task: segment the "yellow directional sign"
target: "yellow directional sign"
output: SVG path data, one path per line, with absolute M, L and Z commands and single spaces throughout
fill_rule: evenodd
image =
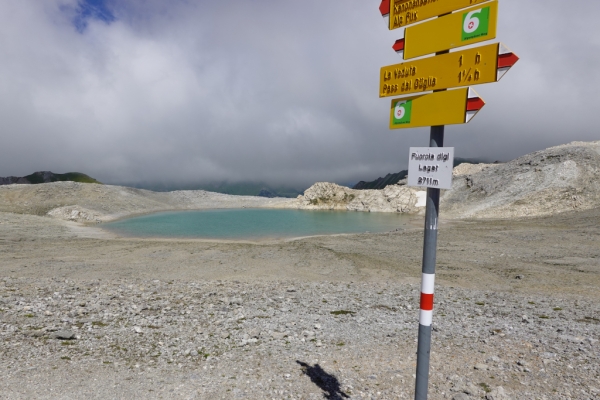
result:
M 499 43 L 488 45 L 398 64 L 384 67 L 380 71 L 380 80 L 379 97 L 385 97 L 403 95 L 428 91 L 495 82 L 502 76 L 498 74 L 499 60 Z
M 485 104 L 476 92 L 469 88 L 464 88 L 455 90 L 438 92 L 423 95 L 397 99 L 392 100 L 390 112 L 390 129 L 412 128 L 419 127 L 468 123 L 474 116 Z
M 404 42 L 404 59 L 408 59 L 455 48 L 496 38 L 496 31 L 498 12 L 498 1 L 495 0 L 475 7 L 468 8 L 427 22 L 406 28 Z
M 464 8 L 488 1 L 489 0 L 390 0 L 389 9 L 389 29 L 391 30 L 407 26 L 419 22 Z

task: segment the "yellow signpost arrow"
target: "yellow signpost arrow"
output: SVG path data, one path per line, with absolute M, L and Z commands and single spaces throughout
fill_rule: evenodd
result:
M 380 80 L 379 97 L 385 97 L 412 94 L 422 92 L 495 82 L 499 80 L 509 68 L 518 61 L 518 57 L 503 45 L 498 43 L 436 56 L 384 67 L 380 71 Z
M 468 123 L 485 104 L 484 102 L 474 90 L 469 88 L 463 88 L 455 90 L 438 92 L 417 96 L 397 99 L 393 99 L 391 103 L 390 116 L 390 129 L 396 129 Z
M 382 0 L 380 7 L 381 14 L 386 18 L 389 18 L 388 27 L 391 30 L 414 24 L 419 22 L 464 8 L 488 1 L 489 0 Z
M 468 45 L 496 38 L 496 32 L 498 12 L 498 1 L 494 0 L 476 7 L 468 8 L 455 13 L 446 15 L 439 18 L 406 28 L 404 38 L 397 41 L 393 47 L 398 53 L 402 53 L 404 59 L 409 59 L 425 55 Z

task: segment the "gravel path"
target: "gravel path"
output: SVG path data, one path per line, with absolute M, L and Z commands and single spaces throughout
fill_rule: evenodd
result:
M 0 326 L 0 367 L 4 373 L 0 386 L 0 398 L 172 398 L 333 399 L 352 398 L 393 399 L 412 398 L 415 363 L 418 286 L 409 284 L 304 282 L 288 281 L 249 283 L 230 281 L 93 280 L 25 279 L 4 278 L 0 283 L 0 303 L 2 322 Z M 600 369 L 598 345 L 600 321 L 600 307 L 597 302 L 578 298 L 548 298 L 445 287 L 437 290 L 430 390 L 431 398 L 473 399 L 478 398 L 553 399 L 588 399 L 600 397 L 599 385 Z M 507 397 L 498 396 L 500 386 Z

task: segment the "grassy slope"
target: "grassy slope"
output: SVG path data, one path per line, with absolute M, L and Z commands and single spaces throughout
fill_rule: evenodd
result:
M 54 174 L 53 172 L 50 178 L 50 182 L 63 181 L 70 181 L 84 183 L 91 183 L 102 184 L 102 183 L 91 177 L 85 174 L 77 172 L 71 172 L 63 174 Z M 32 184 L 37 184 L 44 183 L 43 174 L 37 172 L 30 175 L 23 177 L 26 179 Z

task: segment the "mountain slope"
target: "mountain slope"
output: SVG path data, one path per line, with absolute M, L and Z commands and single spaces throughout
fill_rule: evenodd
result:
M 352 189 L 362 190 L 377 189 L 383 189 L 387 186 L 396 184 L 408 176 L 408 170 L 404 170 L 397 173 L 391 174 L 391 173 L 382 178 L 380 177 L 373 181 L 367 182 L 362 180 L 352 187 Z M 486 162 L 480 159 L 470 158 L 465 158 L 455 157 L 453 166 L 456 167 L 456 166 L 464 163 L 473 164 L 477 164 Z
M 373 181 L 369 182 L 361 181 L 352 187 L 352 189 L 362 190 L 375 189 L 383 189 L 389 185 L 393 185 L 397 183 L 408 175 L 408 170 L 403 170 L 398 173 L 392 174 L 388 174 L 383 178 L 379 177 L 379 178 Z
M 256 196 L 273 198 L 278 197 L 294 198 L 303 193 L 303 190 L 299 190 L 290 187 L 267 185 L 269 184 L 258 182 L 239 182 L 235 183 L 224 181 L 218 182 L 190 184 L 164 183 L 147 183 L 121 184 L 124 186 L 149 190 L 157 192 L 168 192 L 180 190 L 203 190 L 218 193 L 243 196 Z
M 102 183 L 93 178 L 92 178 L 85 174 L 77 172 L 71 172 L 63 174 L 56 174 L 50 171 L 39 171 L 23 177 L 16 177 L 12 176 L 6 177 L 0 177 L 0 185 L 17 184 L 37 184 L 55 182 L 65 182 L 69 181 L 83 183 L 94 183 L 100 184 Z
M 494 164 L 462 165 L 454 169 L 453 189 L 445 191 L 441 199 L 442 216 L 455 218 L 515 218 L 531 216 L 552 215 L 560 212 L 589 209 L 600 207 L 600 141 L 594 142 L 575 142 L 554 147 L 528 154 L 506 163 Z

